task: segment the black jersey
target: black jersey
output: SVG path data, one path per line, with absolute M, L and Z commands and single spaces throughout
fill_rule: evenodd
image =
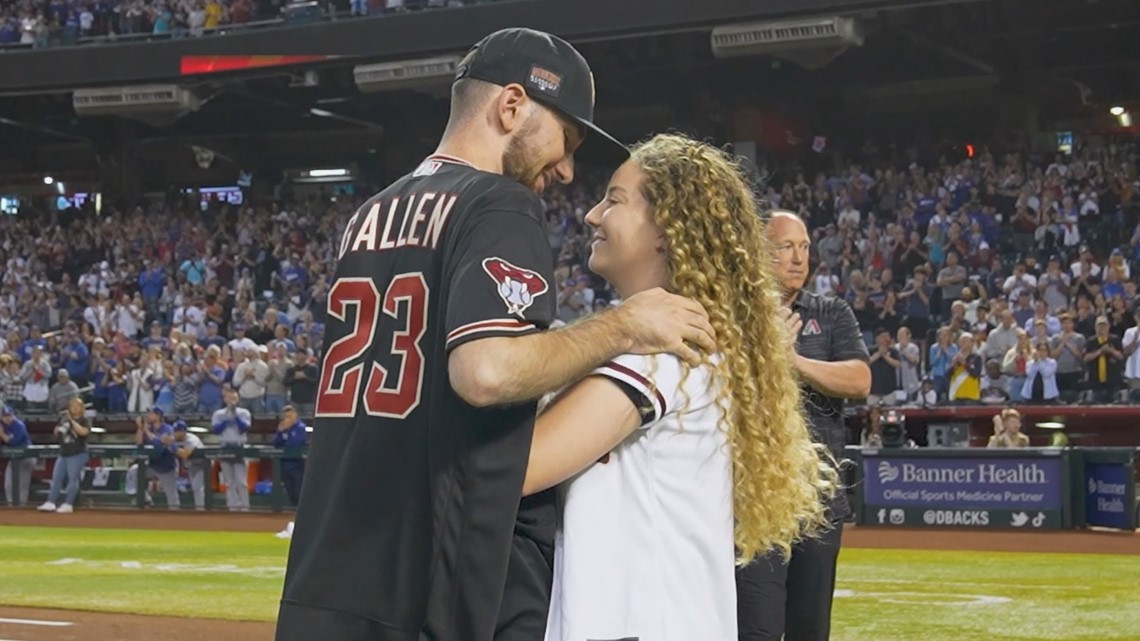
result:
M 277 633 L 278 641 L 332 639 L 339 641 L 490 641 L 496 624 L 533 430 L 535 403 L 479 410 L 465 403 L 449 386 L 448 351 L 465 342 L 490 336 L 519 336 L 545 329 L 554 318 L 553 255 L 544 230 L 544 208 L 539 197 L 513 180 L 477 170 L 460 160 L 436 155 L 363 205 L 350 220 L 342 240 L 335 280 L 328 294 L 328 317 L 310 453 L 292 540 Z

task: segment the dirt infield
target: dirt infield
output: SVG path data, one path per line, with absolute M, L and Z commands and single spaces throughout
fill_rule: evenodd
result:
M 159 617 L 31 608 L 0 607 L 0 639 L 16 641 L 147 641 L 158 639 L 165 641 L 272 641 L 274 634 L 274 625 L 270 623 L 240 622 L 208 619 Z
M 1127 554 L 1140 556 L 1140 533 L 1130 532 L 1072 530 L 1045 532 L 926 529 L 903 529 L 847 526 L 843 535 L 843 546 L 858 548 L 953 550 L 1007 552 Z
M 262 623 L 84 612 L 79 611 L 0 607 L 0 640 L 15 641 L 146 641 L 157 638 L 167 641 L 270 641 L 273 637 L 274 624 Z M 844 546 L 854 548 L 912 549 L 1068 553 L 1140 554 L 1140 533 L 1086 531 L 1038 532 L 873 528 L 848 526 L 844 533 Z M 282 529 L 291 517 L 287 514 L 113 510 L 86 510 L 64 515 L 37 512 L 29 509 L 0 509 L 0 526 L 97 527 L 141 529 L 263 532 L 268 536 Z

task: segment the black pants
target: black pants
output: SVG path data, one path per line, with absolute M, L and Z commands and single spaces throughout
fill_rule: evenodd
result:
M 553 578 L 553 549 L 516 532 L 513 538 L 506 583 L 494 637 L 495 641 L 541 641 L 545 634 Z
M 841 542 L 842 523 L 834 523 L 833 528 L 819 537 L 794 546 L 790 562 L 784 563 L 779 553 L 770 553 L 736 571 L 739 641 L 825 641 L 829 638 L 831 608 L 835 582 L 836 564 Z

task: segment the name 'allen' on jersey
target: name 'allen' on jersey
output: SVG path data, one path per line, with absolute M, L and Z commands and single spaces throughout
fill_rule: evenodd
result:
M 342 258 L 349 251 L 383 251 L 408 246 L 436 249 L 446 222 L 458 198 L 457 194 L 427 192 L 393 196 L 389 201 L 378 200 L 362 208 L 350 219 L 341 243 L 338 258 Z M 384 217 L 381 231 L 381 217 Z
M 544 226 L 545 209 L 540 198 L 518 182 L 498 174 L 481 171 L 460 159 L 436 154 L 365 202 L 349 221 L 338 241 L 339 259 L 327 296 L 325 336 L 310 445 L 278 619 L 278 641 L 305 641 L 316 638 L 343 641 L 406 641 L 410 639 L 492 639 L 516 531 L 537 541 L 552 541 L 556 521 L 553 502 L 530 504 L 521 516 L 519 502 L 533 430 L 535 403 L 479 408 L 466 403 L 450 386 L 449 354 L 464 344 L 486 338 L 523 336 L 548 328 L 556 313 L 556 299 L 552 290 L 554 259 Z

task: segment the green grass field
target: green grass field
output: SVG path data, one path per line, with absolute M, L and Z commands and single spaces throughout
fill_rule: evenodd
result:
M 845 549 L 841 559 L 832 637 L 835 641 L 1026 641 L 1032 639 L 1127 641 L 1140 640 L 1140 590 L 1140 556 L 1035 554 Z M 287 544 L 270 534 L 0 527 L 0 604 L 105 611 L 272 621 L 279 598 Z

